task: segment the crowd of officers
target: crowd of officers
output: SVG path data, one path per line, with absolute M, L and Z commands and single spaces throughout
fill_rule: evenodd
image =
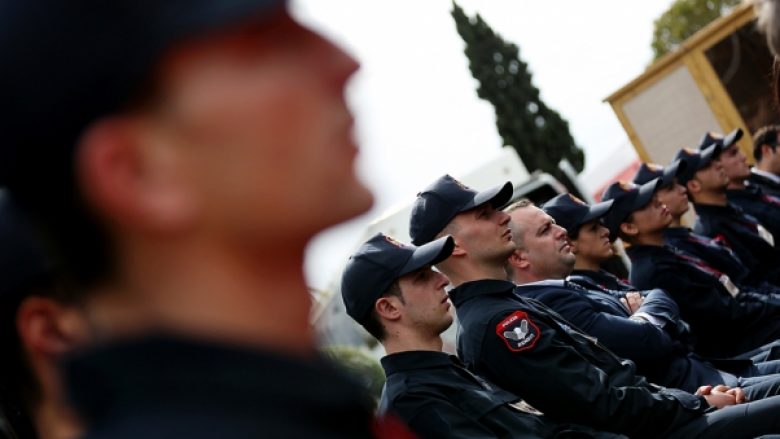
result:
M 525 200 L 511 202 L 512 184 L 477 191 L 445 175 L 419 194 L 410 219 L 411 244 L 378 234 L 352 255 L 343 274 L 342 295 L 349 314 L 384 345 L 387 380 L 378 414 L 360 384 L 321 356 L 310 322 L 311 299 L 303 273 L 304 249 L 318 232 L 370 210 L 374 197 L 354 173 L 353 118 L 344 98 L 347 82 L 360 66 L 352 57 L 290 16 L 286 0 L 6 0 L 0 7 L 0 202 L 0 437 L 12 439 L 247 438 L 433 438 L 756 437 L 780 434 L 780 224 L 777 220 L 780 174 L 777 127 L 764 128 L 756 135 L 756 167 L 750 170 L 735 143 L 742 133 L 707 134 L 698 149 L 682 150 L 668 167 L 644 165 L 633 183 L 614 183 L 595 206 L 563 194 L 538 207 Z M 631 279 L 620 279 L 601 268 L 619 237 L 632 260 Z M 460 326 L 457 357 L 443 353 L 440 334 L 453 323 L 453 306 Z M 681 220 L 691 200 L 698 218 L 692 231 Z
M 410 245 L 377 233 L 352 256 L 342 277 L 342 292 L 348 313 L 382 343 L 388 355 L 381 360 L 388 379 L 379 406 L 383 412 L 394 413 L 424 438 L 597 437 L 755 437 L 780 433 L 780 250 L 774 236 L 780 237 L 780 173 L 779 126 L 768 126 L 755 133 L 755 166 L 752 171 L 737 144 L 743 133 L 738 129 L 726 135 L 706 133 L 697 147 L 681 149 L 669 165 L 642 164 L 632 182 L 615 182 L 605 190 L 601 202 L 590 205 L 569 194 L 560 194 L 538 207 L 526 199 L 512 200 L 512 183 L 477 192 L 446 174 L 418 194 L 410 217 Z M 601 267 L 615 254 L 614 241 L 621 240 L 631 261 L 630 278 L 621 279 Z M 442 351 L 441 333 L 453 323 L 451 305 L 458 319 L 457 357 Z M 682 219 L 692 205 L 697 215 L 692 229 Z

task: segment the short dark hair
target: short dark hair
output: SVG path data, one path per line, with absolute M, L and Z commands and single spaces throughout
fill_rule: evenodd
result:
M 756 161 L 760 161 L 762 158 L 762 146 L 765 145 L 771 147 L 773 151 L 778 145 L 778 134 L 780 131 L 780 125 L 768 125 L 757 130 L 753 137 L 753 142 L 754 146 L 753 151 L 753 155 Z
M 387 334 L 374 307 L 361 324 L 367 332 L 381 342 L 384 340 Z M 399 281 L 396 279 L 379 298 L 383 298 L 393 296 L 398 297 L 403 304 L 404 301 Z
M 634 214 L 632 211 L 626 218 L 622 220 L 618 226 L 617 233 L 619 238 L 624 242 L 630 244 L 634 243 L 633 237 L 630 236 L 624 233 L 620 227 L 621 224 L 628 222 L 633 222 L 634 218 Z

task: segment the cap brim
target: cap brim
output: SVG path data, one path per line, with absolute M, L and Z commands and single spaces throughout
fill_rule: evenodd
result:
M 718 144 L 713 144 L 702 150 L 701 150 L 699 162 L 698 162 L 696 171 L 700 170 L 708 166 L 711 161 L 719 155 L 723 148 Z
M 589 207 L 589 210 L 587 214 L 583 216 L 578 226 L 589 222 L 595 219 L 598 219 L 604 216 L 609 212 L 613 205 L 614 199 L 598 203 L 597 203 Z
M 661 186 L 662 180 L 660 177 L 658 177 L 640 186 L 637 197 L 636 197 L 632 206 L 632 211 L 636 211 L 639 210 L 645 206 L 652 200 L 653 196 L 659 187 Z
M 687 163 L 682 161 L 678 159 L 673 162 L 669 165 L 665 167 L 663 171 L 662 178 L 661 187 L 667 187 L 672 185 L 675 178 L 681 174 L 685 169 L 687 167 Z
M 494 187 L 478 193 L 474 197 L 471 201 L 462 207 L 458 212 L 463 212 L 474 208 L 488 202 L 495 208 L 500 208 L 510 201 L 513 193 L 513 186 L 511 182 L 507 182 L 503 185 Z
M 739 128 L 737 128 L 723 138 L 723 144 L 725 148 L 729 147 L 733 145 L 743 137 L 743 131 Z
M 398 277 L 408 274 L 427 266 L 436 264 L 448 258 L 451 254 L 454 248 L 454 239 L 450 236 L 445 236 L 418 247 L 416 248 L 411 256 L 398 274 Z

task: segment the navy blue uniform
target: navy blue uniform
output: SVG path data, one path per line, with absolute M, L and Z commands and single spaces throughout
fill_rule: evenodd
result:
M 709 266 L 703 261 L 684 254 L 672 247 L 633 245 L 626 250 L 633 263 L 629 281 L 639 289 L 660 288 L 670 294 L 680 307 L 681 316 L 690 326 L 696 339 L 696 351 L 703 355 L 714 357 L 731 357 L 780 339 L 780 305 L 770 296 L 741 291 L 735 297 L 722 273 Z
M 598 432 L 584 426 L 555 423 L 539 415 L 521 411 L 510 405 L 521 399 L 514 395 L 491 384 L 467 370 L 458 359 L 445 353 L 430 351 L 409 351 L 388 355 L 381 360 L 387 379 L 380 404 L 380 413 L 392 412 L 399 416 L 423 439 L 460 439 L 579 438 L 611 438 L 624 437 L 612 433 Z
M 747 186 L 743 189 L 731 189 L 727 190 L 727 195 L 729 203 L 739 207 L 746 213 L 754 217 L 775 236 L 780 240 L 780 198 L 764 193 L 759 187 L 753 186 Z
M 780 197 L 780 181 L 776 181 L 769 178 L 765 176 L 758 174 L 752 171 L 751 174 L 748 178 L 748 184 L 752 186 L 756 186 L 762 189 L 763 193 L 777 197 Z
M 780 253 L 777 248 L 761 236 L 760 228 L 764 226 L 753 217 L 747 214 L 740 208 L 731 204 L 724 206 L 694 204 L 698 217 L 693 229 L 695 233 L 724 241 L 736 254 L 743 263 L 754 271 L 758 277 L 763 278 L 776 285 L 780 279 Z
M 72 401 L 90 426 L 86 439 L 191 438 L 373 438 L 375 427 L 370 404 L 358 386 L 327 362 L 313 358 L 305 360 L 241 348 L 162 336 L 136 341 L 117 342 L 80 355 L 66 364 L 65 377 Z M 409 437 L 389 426 L 385 437 Z
M 450 292 L 461 326 L 458 348 L 461 357 L 468 367 L 498 385 L 520 396 L 553 419 L 590 425 L 595 428 L 619 432 L 634 438 L 659 437 L 752 437 L 763 434 L 780 432 L 780 417 L 776 416 L 780 406 L 780 396 L 711 412 L 704 399 L 678 389 L 663 388 L 650 383 L 636 374 L 633 362 L 621 359 L 591 337 L 574 328 L 558 314 L 539 302 L 516 295 L 514 283 L 498 280 L 482 280 L 462 284 Z
M 625 306 L 610 294 L 596 289 L 587 289 L 573 282 L 552 280 L 521 285 L 517 292 L 523 296 L 538 300 L 551 308 L 577 327 L 595 338 L 619 356 L 634 361 L 637 366 L 637 372 L 655 383 L 694 392 L 701 386 L 723 384 L 742 387 L 751 401 L 777 395 L 780 390 L 780 361 L 763 363 L 757 366 L 748 360 L 722 360 L 718 366 L 728 365 L 734 374 L 719 369 L 691 351 L 685 336 L 678 335 L 679 312 L 673 300 L 660 290 L 652 290 L 645 292 L 643 303 L 633 316 Z

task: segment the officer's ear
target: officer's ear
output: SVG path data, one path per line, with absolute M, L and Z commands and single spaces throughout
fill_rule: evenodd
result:
M 460 245 L 458 240 L 454 238 L 454 245 L 453 250 L 450 257 L 455 256 L 462 256 L 466 254 L 466 250 Z
M 383 319 L 390 321 L 396 321 L 400 319 L 401 315 L 401 306 L 403 303 L 402 298 L 394 295 L 383 297 L 377 299 L 374 305 L 374 308 L 378 316 L 379 316 Z
M 624 222 L 619 225 L 620 230 L 620 234 L 622 238 L 629 238 L 629 241 L 639 233 L 638 227 L 636 226 L 634 222 Z
M 515 249 L 508 259 L 508 264 L 515 269 L 526 270 L 530 267 L 529 254 L 526 250 L 519 249 Z
M 693 194 L 693 195 L 697 194 L 701 191 L 702 187 L 700 182 L 699 181 L 695 179 L 691 179 L 685 185 L 687 190 L 689 194 Z

